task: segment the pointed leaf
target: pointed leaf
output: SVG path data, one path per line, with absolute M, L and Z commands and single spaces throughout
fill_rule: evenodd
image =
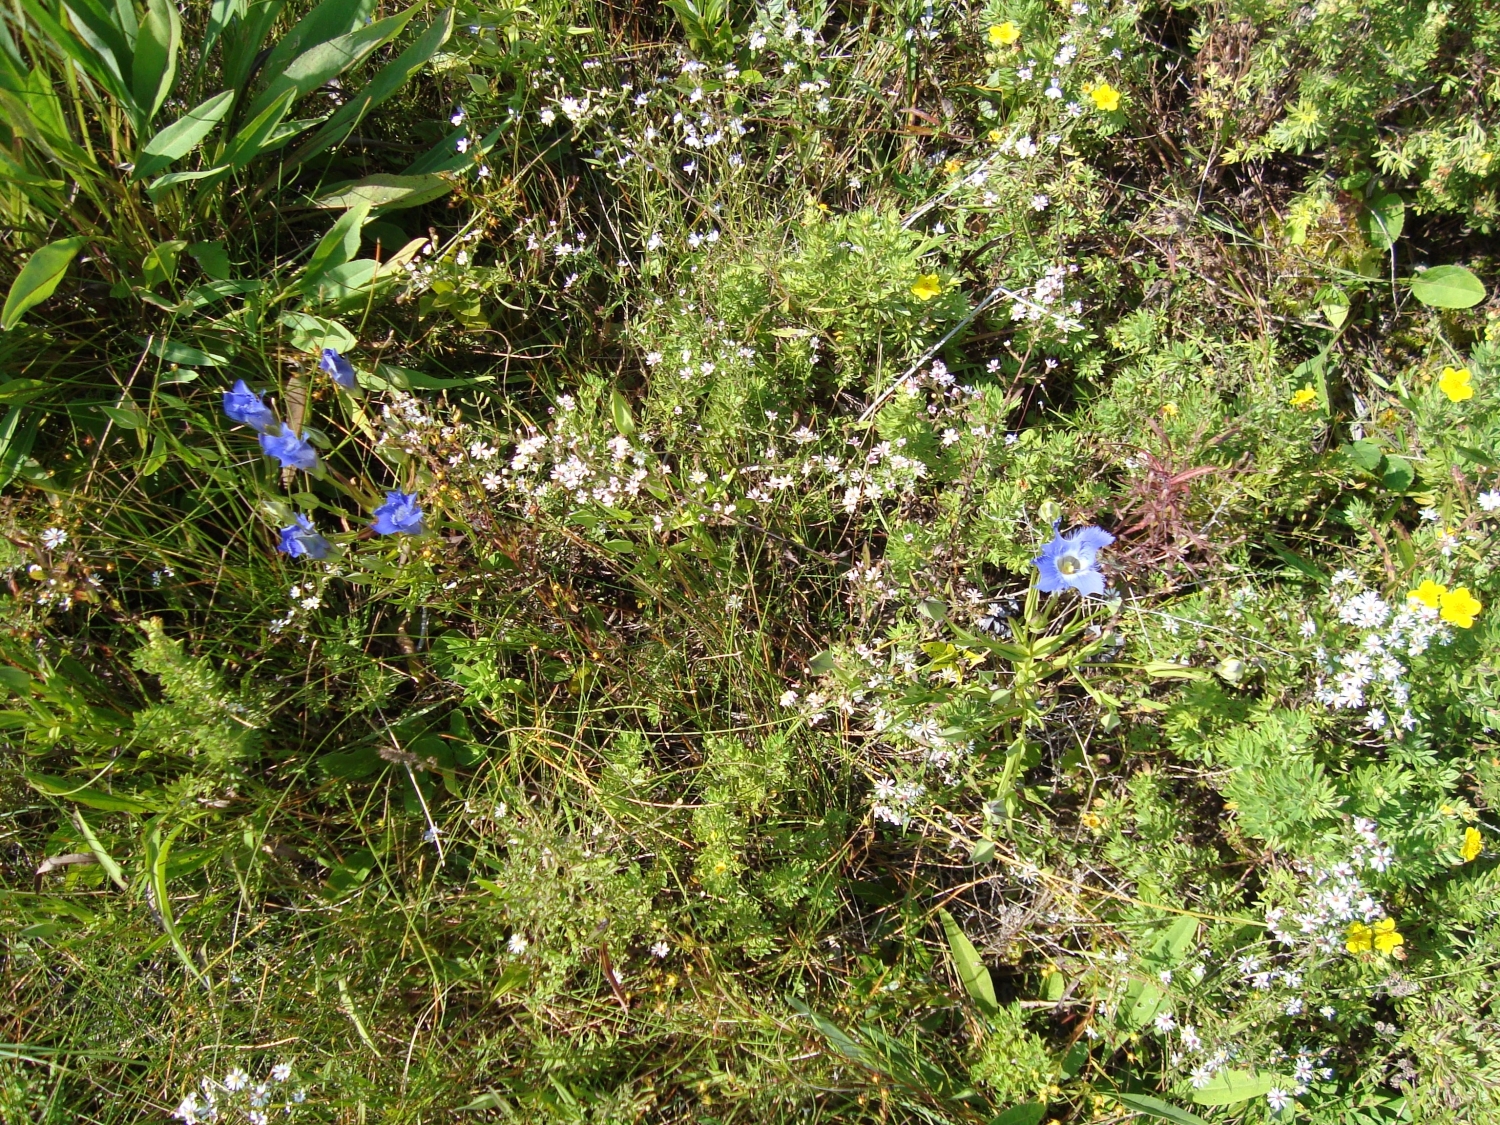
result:
M 179 119 L 150 138 L 142 148 L 131 178 L 142 179 L 156 174 L 194 149 L 227 113 L 234 99 L 233 91 L 224 91 L 190 110 Z
M 1370 201 L 1364 216 L 1364 224 L 1367 236 L 1374 247 L 1382 251 L 1389 251 L 1400 236 L 1404 225 L 1404 202 L 1399 194 L 1387 193 Z
M 405 11 L 314 46 L 293 60 L 284 71 L 274 73 L 265 91 L 256 99 L 247 112 L 254 116 L 289 90 L 295 91 L 298 97 L 305 95 L 359 62 L 401 32 L 416 12 L 416 4 Z
M 53 294 L 74 257 L 89 241 L 86 236 L 75 236 L 48 244 L 35 251 L 14 280 L 0 315 L 0 330 L 11 330 L 27 311 Z
M 939 913 L 958 977 L 966 990 L 984 1012 L 989 1013 L 997 1010 L 998 1006 L 992 980 L 977 951 L 949 912 L 942 909 Z
M 1411 278 L 1409 283 L 1413 294 L 1419 301 L 1428 306 L 1447 309 L 1458 309 L 1469 308 L 1485 299 L 1486 289 L 1477 276 L 1464 267 L 1455 265 L 1444 265 L 1431 268 Z
M 1141 1114 L 1181 1125 L 1208 1125 L 1202 1118 L 1153 1096 L 1129 1093 L 1117 1093 L 1113 1096 L 1127 1107 Z
M 339 218 L 315 248 L 306 268 L 301 283 L 303 289 L 312 288 L 325 273 L 352 260 L 359 249 L 361 231 L 370 209 L 368 201 L 360 201 Z
M 286 142 L 289 137 L 280 137 L 276 132 L 297 96 L 296 90 L 287 90 L 258 113 L 253 119 L 238 130 L 215 162 L 233 169 L 242 168 L 256 157 Z
M 1222 1070 L 1202 1088 L 1194 1090 L 1192 1097 L 1197 1104 L 1208 1106 L 1225 1106 L 1264 1096 L 1268 1091 L 1280 1084 L 1289 1090 L 1294 1084 L 1271 1072 L 1255 1072 L 1239 1070 Z
M 340 188 L 336 191 L 317 199 L 315 205 L 320 208 L 333 209 L 348 209 L 361 200 L 367 201 L 373 209 L 385 211 L 414 207 L 438 198 L 452 190 L 454 181 L 444 176 L 433 174 L 411 176 L 407 175 L 377 174 Z
M 369 110 L 391 96 L 442 47 L 451 34 L 454 13 L 449 8 L 393 61 L 388 64 L 347 102 L 337 110 L 317 133 L 295 151 L 292 161 L 300 164 L 325 149 L 342 142 L 358 124 Z
M 1038 1125 L 1045 1113 L 1046 1106 L 1038 1102 L 1024 1102 L 1010 1107 L 990 1120 L 989 1125 Z
M 273 76 L 281 74 L 293 59 L 319 45 L 358 29 L 370 16 L 374 8 L 374 0 L 323 0 L 305 16 L 272 48 L 260 70 L 263 75 Z
M 177 58 L 180 46 L 181 30 L 180 18 L 173 0 L 147 0 L 146 18 L 139 26 L 132 64 L 132 89 L 140 114 L 138 128 L 143 132 L 150 124 L 175 85 Z

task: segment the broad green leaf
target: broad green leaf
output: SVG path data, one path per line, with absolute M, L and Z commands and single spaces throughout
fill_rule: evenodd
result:
M 225 365 L 228 361 L 227 357 L 206 352 L 191 346 L 159 338 L 148 341 L 140 338 L 136 338 L 149 354 L 159 357 L 167 362 L 188 366 L 202 366 L 215 367 Z
M 140 114 L 138 129 L 144 132 L 169 95 L 175 83 L 177 59 L 181 37 L 181 24 L 175 3 L 170 0 L 147 0 L 145 19 L 140 24 L 135 43 L 132 65 L 132 89 Z
M 147 427 L 147 419 L 144 413 L 134 406 L 124 408 L 102 405 L 95 407 L 115 424 L 122 428 L 134 431 Z
M 1153 1096 L 1129 1093 L 1117 1093 L 1113 1096 L 1127 1107 L 1141 1114 L 1181 1125 L 1208 1125 L 1200 1117 Z
M 186 240 L 169 240 L 158 244 L 146 253 L 142 261 L 142 277 L 146 286 L 152 288 L 169 283 L 175 279 L 180 253 L 187 245 Z
M 1170 679 L 1203 680 L 1210 677 L 1210 673 L 1205 670 L 1168 661 L 1157 660 L 1148 662 L 1142 669 L 1153 679 Z
M 1404 225 L 1404 202 L 1401 196 L 1395 193 L 1387 193 L 1369 201 L 1363 218 L 1366 233 L 1372 245 L 1382 251 L 1389 251 L 1400 236 Z
M 454 181 L 442 175 L 432 174 L 414 176 L 381 174 L 372 176 L 317 199 L 315 206 L 327 209 L 347 209 L 364 200 L 374 210 L 394 210 L 418 206 L 438 198 L 452 190 Z
M 1138 1029 L 1152 1020 L 1165 1005 L 1167 998 L 1164 992 L 1153 982 L 1140 982 L 1140 990 L 1126 1018 L 1128 1027 Z M 1127 1000 L 1135 990 L 1133 986 L 1126 991 Z
M 224 244 L 219 241 L 192 242 L 186 249 L 189 255 L 193 257 L 206 276 L 215 281 L 229 280 L 231 269 L 228 254 Z
M 286 0 L 227 0 L 224 19 L 219 30 L 223 41 L 221 51 L 225 86 L 242 92 L 249 81 L 257 58 L 261 57 L 267 36 L 284 8 Z M 232 13 L 243 13 L 237 18 L 232 18 Z
M 436 54 L 452 33 L 453 12 L 451 8 L 446 10 L 411 44 L 394 60 L 388 64 L 332 115 L 326 124 L 293 154 L 292 163 L 301 163 L 327 148 L 342 142 L 370 109 L 384 101 L 398 90 Z
M 217 158 L 216 163 L 231 169 L 241 169 L 257 156 L 285 142 L 286 138 L 273 143 L 271 139 L 287 114 L 297 95 L 295 90 L 288 90 L 264 108 L 248 123 L 240 128 Z
M 7 485 L 14 479 L 26 462 L 35 441 L 39 426 L 40 418 L 36 412 L 28 412 L 19 405 L 6 407 L 4 416 L 0 421 L 0 487 Z
M 132 175 L 133 179 L 143 179 L 156 174 L 194 149 L 209 133 L 228 111 L 234 99 L 233 91 L 224 91 L 190 110 L 179 119 L 156 134 L 143 146 Z
M 1225 1106 L 1256 1098 L 1264 1097 L 1268 1091 L 1279 1084 L 1288 1089 L 1294 1084 L 1273 1073 L 1236 1070 L 1222 1070 L 1203 1087 L 1193 1091 L 1192 1098 L 1197 1104 L 1208 1106 Z
M 628 436 L 636 433 L 636 424 L 629 403 L 618 390 L 612 390 L 610 403 L 612 418 L 616 429 L 619 434 Z
M 1367 439 L 1361 439 L 1351 443 L 1348 448 L 1349 457 L 1362 469 L 1373 474 L 1378 472 L 1384 459 L 1384 453 L 1378 443 Z
M 67 0 L 63 7 L 73 31 L 69 31 L 55 19 L 49 6 L 32 0 L 21 0 L 28 15 L 68 57 L 119 99 L 133 120 L 138 120 L 139 110 L 129 84 L 130 64 L 134 48 L 114 16 L 92 0 Z
M 1390 455 L 1386 459 L 1384 470 L 1382 474 L 1382 483 L 1386 489 L 1395 492 L 1406 492 L 1413 484 L 1415 477 L 1415 469 L 1407 459 L 1396 455 Z
M 0 316 L 0 329 L 11 330 L 28 310 L 50 297 L 62 279 L 69 264 L 89 240 L 86 236 L 75 236 L 50 243 L 34 252 L 14 279 Z
M 1175 967 L 1181 960 L 1184 953 L 1196 936 L 1199 926 L 1199 919 L 1190 915 L 1181 915 L 1173 923 L 1158 939 L 1153 949 L 1153 958 L 1167 967 Z
M 1010 1107 L 990 1120 L 989 1125 L 1037 1125 L 1045 1114 L 1046 1106 L 1038 1102 L 1024 1102 Z
M 374 259 L 358 259 L 326 269 L 318 278 L 316 296 L 318 301 L 336 304 L 353 300 L 365 301 L 380 269 L 380 263 Z
M 27 402 L 46 392 L 48 385 L 44 381 L 28 378 L 19 378 L 0 383 L 0 404 L 15 404 Z
M 318 355 L 324 347 L 332 347 L 341 352 L 349 351 L 357 345 L 357 337 L 340 323 L 304 312 L 284 313 L 278 323 L 292 330 L 291 345 L 301 351 Z
M 253 117 L 288 91 L 294 91 L 298 97 L 303 96 L 355 65 L 400 33 L 415 13 L 418 6 L 414 5 L 405 11 L 318 44 L 297 57 L 282 71 L 267 71 L 273 75 L 265 91 L 253 102 L 248 111 Z
M 1445 265 L 1434 267 L 1412 277 L 1409 282 L 1413 294 L 1419 301 L 1428 306 L 1447 309 L 1458 309 L 1469 308 L 1485 299 L 1486 290 L 1479 278 L 1466 268 L 1458 265 Z
M 300 286 L 304 289 L 313 288 L 325 272 L 353 260 L 359 248 L 362 228 L 370 209 L 368 202 L 361 201 L 357 203 L 335 222 L 329 231 L 316 246 L 300 280 Z
M 949 912 L 940 909 L 939 914 L 959 979 L 968 993 L 985 1013 L 994 1012 L 998 1007 L 992 980 L 977 951 Z
M 37 791 L 47 795 L 63 798 L 101 811 L 141 813 L 157 811 L 158 806 L 154 803 L 132 796 L 107 792 L 88 785 L 80 785 L 70 779 L 26 772 L 25 779 Z
M 368 19 L 375 7 L 375 0 L 322 0 L 283 36 L 270 51 L 260 69 L 261 75 L 272 76 L 281 74 L 292 60 L 319 45 L 356 30 Z

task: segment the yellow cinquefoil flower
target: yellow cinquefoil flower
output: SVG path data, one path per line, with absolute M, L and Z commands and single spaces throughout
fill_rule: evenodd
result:
M 1471 826 L 1465 829 L 1464 841 L 1460 850 L 1461 857 L 1465 863 L 1473 861 L 1481 852 L 1483 845 L 1481 833 L 1475 828 Z
M 1014 22 L 1008 20 L 998 25 L 990 27 L 988 31 L 989 42 L 995 46 L 1010 46 L 1016 43 L 1020 38 L 1020 30 Z
M 1106 82 L 1093 87 L 1087 91 L 1097 109 L 1107 112 L 1111 112 L 1118 109 L 1120 102 L 1120 92 Z
M 1418 588 L 1409 592 L 1406 599 L 1410 602 L 1418 602 L 1432 609 L 1438 609 L 1442 598 L 1447 591 L 1447 587 L 1428 578 L 1422 582 Z
M 1305 410 L 1312 406 L 1317 400 L 1317 393 L 1309 385 L 1294 392 L 1290 400 L 1290 406 L 1300 410 Z
M 942 286 L 938 274 L 928 274 L 919 276 L 917 281 L 911 288 L 911 293 L 921 301 L 928 301 L 933 299 L 942 292 Z
M 1388 956 L 1397 948 L 1404 944 L 1404 937 L 1395 930 L 1395 921 L 1389 917 L 1380 920 L 1372 927 L 1362 922 L 1356 921 L 1349 925 L 1346 936 L 1346 948 L 1351 953 L 1367 953 L 1375 951 Z
M 1472 628 L 1476 615 L 1482 610 L 1482 603 L 1472 595 L 1466 587 L 1459 587 L 1442 594 L 1440 598 L 1440 619 L 1462 628 Z
M 1465 401 L 1473 397 L 1474 391 L 1471 385 L 1472 374 L 1468 368 L 1445 367 L 1438 381 L 1438 387 L 1451 402 Z

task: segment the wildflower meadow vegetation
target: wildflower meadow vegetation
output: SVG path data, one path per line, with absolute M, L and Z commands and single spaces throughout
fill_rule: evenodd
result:
M 1500 9 L 1488 0 L 458 0 L 2 0 L 0 50 L 0 1122 L 1055 1123 L 1500 1123 Z

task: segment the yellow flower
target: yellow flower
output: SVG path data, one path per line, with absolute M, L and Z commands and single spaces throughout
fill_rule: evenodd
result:
M 988 132 L 987 137 L 988 140 L 994 143 L 1000 142 L 1003 138 L 1002 132 L 998 129 L 993 129 Z
M 1433 609 L 1438 609 L 1442 598 L 1447 592 L 1447 587 L 1428 578 L 1422 582 L 1418 588 L 1409 592 L 1407 596 L 1408 602 L 1417 602 Z
M 938 274 L 927 274 L 919 276 L 918 280 L 911 288 L 911 293 L 921 301 L 930 301 L 942 292 L 942 286 Z
M 1463 628 L 1470 628 L 1474 623 L 1475 617 L 1482 608 L 1482 603 L 1471 594 L 1467 587 L 1459 587 L 1440 595 L 1440 616 L 1442 620 Z
M 1175 417 L 1179 412 L 1179 406 L 1174 402 L 1169 401 L 1163 404 L 1160 408 L 1161 415 L 1168 418 Z
M 953 175 L 961 171 L 963 166 L 961 162 L 955 159 L 948 159 L 943 166 L 943 172 L 947 175 Z
M 1362 922 L 1356 921 L 1349 925 L 1346 935 L 1346 948 L 1351 953 L 1368 953 L 1374 951 L 1387 955 L 1404 944 L 1404 937 L 1395 930 L 1395 921 L 1390 918 L 1383 918 L 1372 927 Z
M 1088 92 L 1097 109 L 1107 112 L 1111 112 L 1118 109 L 1120 102 L 1120 92 L 1105 82 L 1091 88 Z
M 1471 383 L 1471 373 L 1468 368 L 1456 368 L 1445 367 L 1438 381 L 1438 387 L 1451 402 L 1459 402 L 1472 398 L 1474 393 Z
M 999 25 L 990 27 L 988 31 L 988 37 L 991 44 L 995 46 L 1010 46 L 1016 43 L 1020 37 L 1020 31 L 1014 22 L 1008 20 Z
M 1311 387 L 1306 386 L 1294 392 L 1290 400 L 1290 405 L 1299 410 L 1305 410 L 1312 406 L 1317 400 L 1317 394 Z
M 1464 863 L 1472 862 L 1481 852 L 1483 845 L 1482 836 L 1476 828 L 1471 826 L 1465 829 L 1464 840 L 1460 852 Z

